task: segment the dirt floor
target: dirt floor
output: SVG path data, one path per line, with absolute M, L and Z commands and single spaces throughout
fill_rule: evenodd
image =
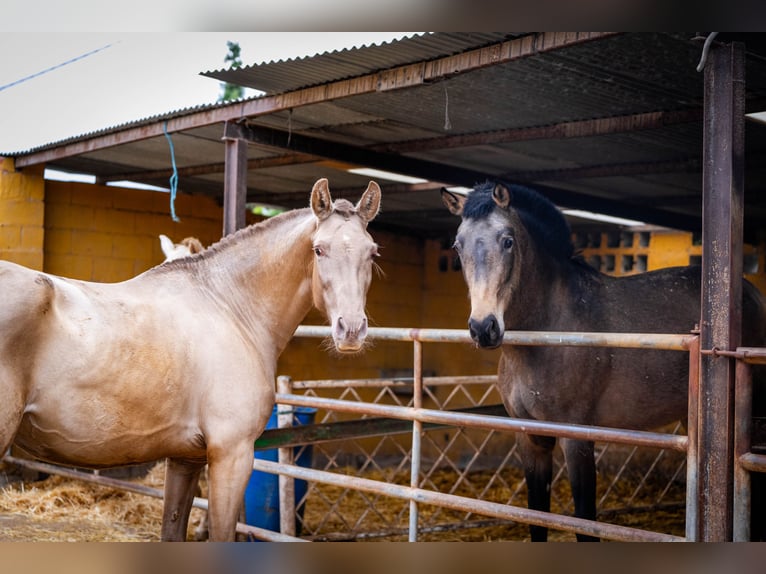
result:
M 0 541 L 159 541 L 162 500 L 52 475 L 45 480 L 34 482 L 14 482 L 0 489 Z M 374 512 L 368 502 L 376 497 L 316 483 L 310 490 L 305 512 L 303 534 L 316 540 L 407 541 L 407 502 L 384 497 L 376 498 Z M 433 530 L 419 535 L 421 541 L 487 541 L 528 540 L 527 526 L 522 524 L 497 524 L 476 515 L 419 505 L 419 523 Z M 684 509 L 655 510 L 621 512 L 601 518 L 612 523 L 684 536 Z M 508 486 L 520 476 L 508 476 L 492 491 L 491 472 L 485 476 L 471 475 L 472 489 L 479 485 L 486 490 L 485 499 L 503 501 L 508 499 Z M 432 484 L 441 491 L 472 497 L 474 492 L 461 492 L 460 483 L 450 471 L 440 471 L 432 475 Z M 619 508 L 635 487 L 627 482 L 611 493 L 603 508 Z M 162 488 L 165 466 L 159 464 L 144 477 L 135 480 L 141 484 Z M 188 540 L 194 540 L 194 530 L 203 518 L 202 510 L 193 509 L 188 534 Z M 557 500 L 569 500 L 568 486 L 563 480 L 559 492 L 554 492 L 554 511 L 559 511 Z M 376 476 L 373 472 L 365 477 L 407 484 L 409 479 L 405 472 L 400 476 Z M 646 494 L 634 501 L 635 506 L 652 506 L 657 494 L 647 490 Z M 574 541 L 574 534 L 550 531 L 550 541 Z M 478 527 L 455 530 L 454 525 L 469 521 Z M 683 501 L 683 487 L 679 486 L 672 497 Z M 600 487 L 608 481 L 600 480 Z

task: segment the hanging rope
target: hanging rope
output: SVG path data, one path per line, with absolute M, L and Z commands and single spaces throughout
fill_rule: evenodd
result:
M 167 130 L 167 119 L 163 126 L 163 131 L 169 145 L 170 150 L 173 173 L 169 179 L 170 187 L 170 205 L 171 217 L 174 222 L 178 222 L 180 221 L 175 212 L 175 208 L 174 204 L 177 192 L 178 176 L 173 143 L 171 136 Z

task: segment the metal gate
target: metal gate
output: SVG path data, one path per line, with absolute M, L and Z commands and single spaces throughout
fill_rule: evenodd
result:
M 321 437 L 315 428 L 293 429 L 291 439 L 281 451 L 286 461 L 291 457 L 293 445 L 313 438 L 318 468 L 280 467 L 284 476 L 312 481 L 304 503 L 323 505 L 327 518 L 317 523 L 299 517 L 303 536 L 314 540 L 365 539 L 406 535 L 411 542 L 433 533 L 516 523 L 543 525 L 563 531 L 587 533 L 614 540 L 684 540 L 681 536 L 574 518 L 566 494 L 553 502 L 561 513 L 547 513 L 525 509 L 524 482 L 519 477 L 518 455 L 512 443 L 499 458 L 491 443 L 514 432 L 589 439 L 603 444 L 597 454 L 601 460 L 619 445 L 629 445 L 620 463 L 599 492 L 601 519 L 643 506 L 647 512 L 683 506 L 683 482 L 695 481 L 694 465 L 686 467 L 685 453 L 693 450 L 690 437 L 675 433 L 680 427 L 659 433 L 558 424 L 509 418 L 503 414 L 493 377 L 422 377 L 422 344 L 471 343 L 468 333 L 462 330 L 372 328 L 369 337 L 406 342 L 413 344 L 413 376 L 410 380 L 293 381 L 281 376 L 277 397 L 278 404 L 321 409 Z M 605 346 L 690 352 L 690 363 L 696 361 L 697 336 L 608 333 L 506 332 L 504 344 L 529 345 Z M 618 484 L 631 473 L 630 464 L 650 447 L 653 452 L 628 493 L 617 492 Z M 665 459 L 670 459 L 670 471 L 649 503 L 640 494 Z M 383 446 L 406 431 L 407 443 L 397 442 L 399 457 L 384 466 L 375 458 Z M 343 498 L 365 492 L 362 508 L 343 516 Z M 330 328 L 301 326 L 295 336 L 327 337 Z M 381 496 L 403 501 L 386 519 L 379 507 Z M 470 457 L 450 456 L 451 448 L 462 441 L 469 445 Z M 254 468 L 269 472 L 281 470 L 278 464 L 256 460 Z M 373 401 L 360 401 L 359 388 L 377 388 Z M 338 420 L 339 412 L 361 416 L 353 426 Z M 284 496 L 282 516 L 294 516 L 290 495 Z M 444 485 L 434 478 L 446 467 L 453 477 Z M 560 460 L 554 483 L 565 480 L 565 468 Z M 333 485 L 337 489 L 332 500 L 319 485 Z M 492 451 L 489 470 L 481 461 L 485 452 Z M 470 496 L 456 494 L 458 487 L 468 485 Z M 434 433 L 449 433 L 440 443 L 430 437 Z M 410 385 L 411 395 L 394 392 L 398 388 Z M 340 389 L 336 398 L 323 397 L 332 389 Z M 485 472 L 478 483 L 472 475 L 477 469 Z M 365 444 L 361 439 L 376 435 L 379 440 Z M 343 450 L 331 449 L 335 441 L 343 441 Z M 492 486 L 501 486 L 501 498 L 496 497 Z M 609 497 L 618 499 L 621 504 L 608 506 Z M 349 471 L 349 462 L 357 458 L 356 466 Z M 511 480 L 506 475 L 514 468 L 517 472 Z M 290 533 L 290 520 L 282 526 Z M 368 473 L 376 476 L 377 481 L 365 477 Z M 427 400 L 435 408 L 423 408 Z M 431 455 L 424 457 L 424 445 Z M 420 506 L 429 508 L 424 516 Z M 690 369 L 696 378 L 698 369 Z M 402 473 L 410 474 L 403 482 Z

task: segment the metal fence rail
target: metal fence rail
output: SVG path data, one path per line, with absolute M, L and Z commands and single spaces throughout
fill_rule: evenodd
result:
M 422 343 L 471 343 L 468 331 L 449 329 L 415 329 L 371 328 L 368 335 L 373 339 L 393 340 L 413 343 L 413 406 L 405 407 L 291 394 L 284 389 L 336 388 L 343 385 L 337 382 L 315 381 L 299 381 L 290 386 L 282 386 L 276 397 L 278 404 L 309 407 L 333 411 L 400 419 L 412 421 L 411 476 L 409 491 L 396 491 L 410 501 L 409 541 L 418 539 L 418 504 L 427 498 L 429 504 L 464 510 L 573 532 L 588 533 L 598 532 L 598 536 L 619 540 L 666 540 L 679 538 L 657 533 L 626 531 L 615 525 L 577 520 L 570 522 L 562 515 L 539 513 L 515 506 L 499 505 L 509 510 L 501 511 L 494 507 L 490 513 L 480 512 L 475 504 L 456 502 L 453 495 L 430 491 L 424 499 L 418 481 L 421 457 L 420 448 L 424 422 L 504 432 L 520 432 L 665 449 L 685 454 L 690 449 L 689 437 L 670 434 L 555 423 L 467 413 L 460 413 L 422 408 L 424 383 L 439 383 L 422 375 Z M 504 344 L 524 345 L 597 346 L 688 352 L 696 337 L 692 335 L 548 332 L 509 332 L 505 333 Z M 283 475 L 309 477 L 314 481 L 354 488 L 355 481 L 366 485 L 367 491 L 385 495 L 391 485 L 385 482 L 378 488 L 372 488 L 366 479 L 319 471 L 291 468 L 284 468 Z M 330 335 L 329 327 L 300 326 L 295 336 L 324 338 Z M 356 386 L 397 385 L 402 381 L 366 381 L 359 382 Z M 255 463 L 262 471 L 268 466 L 273 473 L 278 467 L 259 463 Z M 289 501 L 282 511 L 283 515 L 291 511 Z M 344 381 L 349 386 L 354 386 L 354 381 Z M 497 378 L 487 377 L 486 382 Z

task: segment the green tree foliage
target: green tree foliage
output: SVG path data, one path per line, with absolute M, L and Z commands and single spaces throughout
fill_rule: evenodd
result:
M 237 42 L 227 41 L 228 52 L 224 60 L 225 63 L 229 64 L 230 69 L 239 69 L 242 65 L 241 54 L 241 48 Z M 244 87 L 235 84 L 225 83 L 221 83 L 222 92 L 219 98 L 219 102 L 228 101 L 238 99 L 244 97 Z

